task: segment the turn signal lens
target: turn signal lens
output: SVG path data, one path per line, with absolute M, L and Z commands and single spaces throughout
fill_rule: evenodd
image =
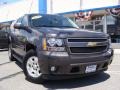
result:
M 43 50 L 47 50 L 47 46 L 46 39 L 45 37 L 43 40 Z

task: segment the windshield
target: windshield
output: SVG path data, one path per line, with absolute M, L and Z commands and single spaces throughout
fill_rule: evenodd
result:
M 35 15 L 30 18 L 31 20 L 31 25 L 34 27 L 61 27 L 74 28 L 79 28 L 73 21 L 68 18 L 62 16 L 56 15 Z

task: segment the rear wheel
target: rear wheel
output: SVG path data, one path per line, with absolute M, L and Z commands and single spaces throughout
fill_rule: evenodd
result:
M 25 58 L 24 66 L 23 70 L 24 68 L 24 72 L 25 74 L 27 79 L 32 82 L 37 83 L 43 83 L 44 80 L 42 79 L 42 75 L 40 67 L 38 62 L 38 58 L 34 50 L 30 50 L 30 52 L 29 50 Z
M 12 46 L 13 45 L 9 44 L 8 51 L 9 60 L 11 61 L 15 61 L 15 57 L 14 59 L 13 54 Z

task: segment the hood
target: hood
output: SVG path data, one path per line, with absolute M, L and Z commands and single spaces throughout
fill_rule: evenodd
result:
M 108 35 L 104 33 L 100 32 L 89 31 L 84 29 L 69 28 L 55 28 L 51 27 L 53 28 L 49 27 L 42 27 L 38 29 L 39 32 L 43 32 L 45 34 L 49 36 L 51 34 L 56 34 L 57 37 L 66 38 L 66 37 L 69 38 L 104 38 L 108 37 Z

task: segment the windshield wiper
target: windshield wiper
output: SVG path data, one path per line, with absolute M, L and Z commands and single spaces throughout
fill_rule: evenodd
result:
M 78 27 L 68 26 L 60 26 L 63 27 L 71 28 L 75 28 L 80 29 Z

